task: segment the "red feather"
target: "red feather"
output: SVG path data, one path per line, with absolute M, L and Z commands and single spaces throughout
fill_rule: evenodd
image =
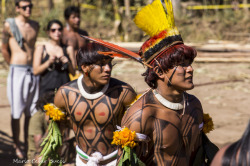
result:
M 137 54 L 131 51 L 114 44 L 107 42 L 106 42 L 102 40 L 87 36 L 80 36 L 86 39 L 90 40 L 106 47 L 116 52 L 117 53 L 112 53 L 113 56 L 122 57 L 124 58 L 125 57 L 131 58 L 143 64 L 143 63 L 140 56 Z M 123 56 L 120 55 L 122 54 Z
M 123 58 L 130 58 L 127 56 L 122 55 L 124 54 L 120 54 L 116 52 L 111 51 L 109 52 L 104 52 L 98 51 L 98 55 L 99 54 L 112 57 L 112 58 L 116 57 Z

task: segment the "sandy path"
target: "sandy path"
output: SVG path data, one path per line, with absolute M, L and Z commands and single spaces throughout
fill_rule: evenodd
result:
M 234 63 L 230 64 L 222 63 L 195 63 L 193 66 L 195 70 L 194 82 L 197 85 L 194 90 L 190 91 L 189 93 L 196 95 L 200 100 L 203 106 L 204 112 L 209 113 L 213 118 L 215 125 L 215 130 L 208 134 L 209 138 L 220 147 L 231 142 L 235 141 L 240 138 L 245 129 L 250 116 L 250 112 L 248 108 L 250 101 L 249 97 L 250 93 L 250 64 L 244 63 Z M 13 159 L 15 159 L 11 145 L 12 141 L 11 139 L 10 120 L 10 109 L 6 95 L 6 83 L 7 69 L 1 69 L 0 72 L 0 157 L 1 165 L 13 165 Z M 143 80 L 143 78 L 140 74 L 145 70 L 141 65 L 130 61 L 121 61 L 117 60 L 118 64 L 113 68 L 113 76 L 130 84 L 135 88 L 137 92 L 143 92 L 147 87 Z M 21 131 L 21 141 L 23 136 Z M 23 124 L 23 117 L 21 121 Z

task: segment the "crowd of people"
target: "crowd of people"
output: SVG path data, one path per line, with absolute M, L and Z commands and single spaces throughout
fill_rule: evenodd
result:
M 46 30 L 48 37 L 47 42 L 42 45 L 35 45 L 39 29 L 39 23 L 30 19 L 33 6 L 31 0 L 16 0 L 17 17 L 5 19 L 3 30 L 2 55 L 10 67 L 7 84 L 7 93 L 11 108 L 11 124 L 15 153 L 19 159 L 27 158 L 32 166 L 39 164 L 42 138 L 46 135 L 49 118 L 43 111 L 43 104 L 52 103 L 66 113 L 66 120 L 58 123 L 67 130 L 72 129 L 75 135 L 74 140 L 68 140 L 68 134 L 63 135 L 64 143 L 70 151 L 61 150 L 64 159 L 71 157 L 67 162 L 75 162 L 76 166 L 87 165 L 92 166 L 103 165 L 112 166 L 120 164 L 126 165 L 136 165 L 138 161 L 130 159 L 128 164 L 124 158 L 127 154 L 123 146 L 113 145 L 114 131 L 126 129 L 137 134 L 137 145 L 134 150 L 137 157 L 146 165 L 197 166 L 213 164 L 214 166 L 241 163 L 249 166 L 249 126 L 241 140 L 217 154 L 213 163 L 212 159 L 217 151 L 207 151 L 210 147 L 205 145 L 212 144 L 204 134 L 203 129 L 204 123 L 202 106 L 198 98 L 185 92 L 194 88 L 193 79 L 193 69 L 192 64 L 197 53 L 195 49 L 184 44 L 183 40 L 174 23 L 171 0 L 156 0 L 141 10 L 134 19 L 137 26 L 147 33 L 150 37 L 142 46 L 137 54 L 113 44 L 89 37 L 85 30 L 80 29 L 80 8 L 73 6 L 67 7 L 64 12 L 65 26 L 58 19 L 49 20 Z M 131 57 L 148 67 L 143 75 L 150 89 L 138 98 L 136 92 L 129 84 L 111 77 L 111 73 L 113 65 L 112 61 L 115 56 Z M 20 116 L 25 113 L 24 136 L 24 148 L 22 148 L 19 140 L 20 128 Z M 70 80 L 70 75 L 74 76 L 78 70 L 81 74 L 76 80 Z M 232 161 L 225 158 L 234 157 Z M 222 158 L 225 153 L 225 157 L 222 164 Z M 230 153 L 233 148 L 234 153 Z

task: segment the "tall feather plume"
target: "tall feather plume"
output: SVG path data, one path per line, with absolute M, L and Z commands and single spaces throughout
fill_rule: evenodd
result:
M 144 64 L 139 55 L 131 51 L 114 44 L 107 42 L 106 42 L 102 40 L 87 36 L 82 36 L 82 35 L 80 36 L 86 39 L 94 42 L 104 46 L 110 49 L 115 52 L 105 52 L 107 53 L 99 51 L 101 53 L 99 54 L 106 55 L 111 55 L 111 57 L 117 57 L 130 58 L 137 61 L 138 62 L 142 63 L 143 64 Z
M 153 3 L 146 6 L 140 11 L 137 14 L 134 19 L 135 24 L 141 29 L 145 32 L 151 37 L 157 35 L 161 32 L 165 30 L 167 30 L 169 36 L 179 35 L 179 31 L 177 29 L 175 25 L 173 10 L 172 4 L 171 0 L 155 0 Z

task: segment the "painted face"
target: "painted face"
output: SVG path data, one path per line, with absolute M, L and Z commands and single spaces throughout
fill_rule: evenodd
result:
M 68 21 L 68 25 L 69 23 L 70 27 L 77 29 L 79 28 L 80 24 L 80 18 L 79 14 L 75 13 L 72 13 L 69 18 Z
M 194 71 L 189 60 L 184 60 L 184 62 L 178 65 L 172 69 L 169 70 L 167 74 L 168 78 L 170 78 L 173 72 L 175 72 L 174 73 L 171 80 L 172 86 L 173 86 L 178 90 L 187 91 L 185 90 L 190 90 L 194 88 L 193 79 L 193 71 Z
M 47 33 L 49 33 L 49 37 L 53 40 L 58 41 L 61 39 L 62 35 L 62 28 L 59 24 L 55 23 L 54 22 L 50 28 L 49 32 Z
M 27 18 L 31 16 L 31 12 L 33 5 L 32 3 L 24 1 L 20 1 L 19 4 L 18 8 L 17 6 L 16 9 L 18 13 L 19 11 L 19 15 L 20 14 Z
M 91 65 L 90 68 L 89 75 L 92 81 L 99 85 L 104 85 L 108 83 L 109 83 L 110 77 L 111 77 L 112 65 L 112 59 L 110 58 L 106 59 L 104 59 L 100 61 L 99 61 L 95 64 Z

